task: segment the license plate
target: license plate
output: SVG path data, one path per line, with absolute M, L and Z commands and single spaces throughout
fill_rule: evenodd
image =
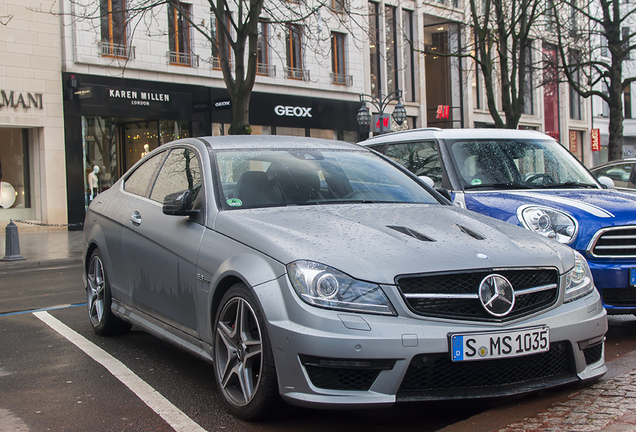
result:
M 450 340 L 452 356 L 454 362 L 515 357 L 549 351 L 549 326 L 540 326 L 535 327 L 515 330 L 477 333 L 455 334 L 450 335 Z
M 630 285 L 632 286 L 636 286 L 636 268 L 631 268 L 630 271 Z

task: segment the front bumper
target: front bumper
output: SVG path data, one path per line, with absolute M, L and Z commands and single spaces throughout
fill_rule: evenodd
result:
M 399 316 L 384 316 L 333 311 L 310 306 L 302 302 L 288 284 L 285 276 L 277 280 L 255 288 L 268 322 L 268 330 L 273 350 L 281 395 L 289 403 L 303 406 L 356 407 L 392 404 L 404 400 L 439 400 L 463 398 L 477 398 L 519 394 L 601 376 L 605 373 L 603 341 L 607 328 L 607 317 L 597 291 L 581 299 L 528 317 L 505 323 L 477 322 L 421 317 L 408 310 L 394 287 L 383 287 Z M 551 352 L 513 358 L 452 363 L 449 352 L 449 333 L 458 333 L 517 329 L 546 324 L 550 329 Z

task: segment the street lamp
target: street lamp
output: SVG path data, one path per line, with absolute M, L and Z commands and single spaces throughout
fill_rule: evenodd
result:
M 365 103 L 369 103 L 374 106 L 379 113 L 379 120 L 380 134 L 384 133 L 384 112 L 390 101 L 396 101 L 398 102 L 393 111 L 392 116 L 394 120 L 398 125 L 402 125 L 407 116 L 406 109 L 400 101 L 402 94 L 402 90 L 397 90 L 385 96 L 380 93 L 377 97 L 370 95 L 360 94 L 360 100 L 362 104 L 357 115 L 357 121 L 360 126 L 368 126 L 371 120 L 371 115 Z

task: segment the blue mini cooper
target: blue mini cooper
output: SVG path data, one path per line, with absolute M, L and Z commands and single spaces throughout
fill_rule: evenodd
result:
M 394 160 L 444 194 L 456 205 L 521 226 L 574 248 L 586 257 L 591 268 L 596 286 L 601 292 L 604 305 L 613 314 L 636 313 L 636 195 L 612 189 L 612 180 L 603 178 L 597 179 L 563 146 L 547 135 L 534 131 L 479 129 L 446 129 L 427 128 L 376 136 L 362 143 Z

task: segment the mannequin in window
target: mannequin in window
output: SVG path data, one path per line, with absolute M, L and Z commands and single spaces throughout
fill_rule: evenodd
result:
M 98 179 L 97 175 L 99 172 L 99 167 L 95 165 L 93 168 L 92 173 L 91 171 L 88 175 L 88 184 L 90 192 L 90 201 L 95 198 L 98 193 Z
M 148 154 L 149 152 L 149 144 L 144 144 L 144 150 L 141 154 L 141 158 L 142 158 Z

